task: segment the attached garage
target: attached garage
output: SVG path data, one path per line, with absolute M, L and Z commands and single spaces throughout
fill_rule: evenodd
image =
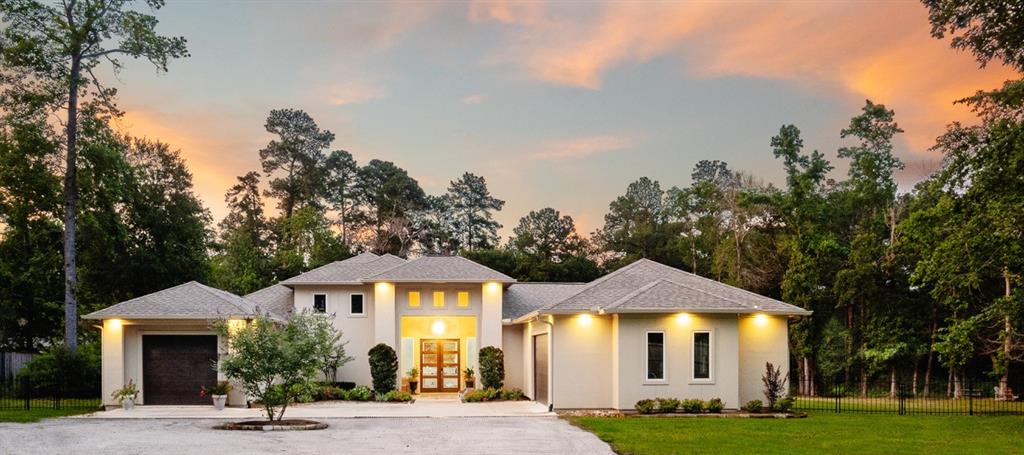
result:
M 144 403 L 150 405 L 162 405 L 209 404 L 209 398 L 201 397 L 199 393 L 201 387 L 213 385 L 217 380 L 215 365 L 217 358 L 217 337 L 210 335 L 142 335 L 142 358 L 143 378 L 142 387 Z

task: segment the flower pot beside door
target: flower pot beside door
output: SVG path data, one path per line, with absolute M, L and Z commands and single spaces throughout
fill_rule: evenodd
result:
M 464 371 L 464 376 L 465 376 L 464 380 L 466 389 L 473 389 L 475 385 L 475 373 L 473 369 L 467 367 Z
M 228 394 L 233 388 L 229 381 L 220 381 L 210 388 L 201 387 L 200 394 L 202 397 L 211 396 L 213 404 L 216 410 L 222 410 L 225 408 Z
M 407 373 L 407 382 L 409 386 L 409 392 L 413 394 L 417 393 L 418 383 L 418 375 L 419 371 L 415 368 L 411 368 Z
M 123 387 L 114 391 L 111 396 L 116 400 L 119 400 L 122 407 L 125 411 L 131 411 L 134 407 L 134 403 L 139 392 L 136 386 L 131 378 L 128 383 Z

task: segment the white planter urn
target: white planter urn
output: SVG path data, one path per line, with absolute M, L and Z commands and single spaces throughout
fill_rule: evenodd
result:
M 133 410 L 134 406 L 134 398 L 122 398 L 121 403 L 123 410 L 128 411 L 129 411 Z
M 212 395 L 213 404 L 216 410 L 220 411 L 225 408 L 228 395 Z

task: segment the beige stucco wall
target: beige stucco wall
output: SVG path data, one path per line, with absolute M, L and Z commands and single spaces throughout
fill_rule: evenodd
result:
M 372 285 L 348 286 L 311 286 L 303 285 L 294 287 L 294 303 L 296 312 L 313 311 L 314 294 L 323 294 L 327 295 L 326 314 L 332 314 L 335 327 L 343 332 L 342 340 L 346 342 L 346 354 L 354 359 L 340 367 L 337 375 L 338 381 L 350 381 L 362 385 L 371 385 L 371 380 L 367 353 L 374 344 L 374 326 L 376 310 L 374 289 Z M 365 315 L 353 315 L 350 310 L 350 298 L 352 294 L 363 294 Z
M 762 390 L 761 377 L 765 370 L 765 363 L 770 362 L 775 366 L 780 368 L 783 374 L 788 376 L 789 368 L 788 322 L 786 316 L 762 316 L 741 315 L 738 322 L 740 339 L 739 364 L 739 399 L 741 404 L 751 400 L 765 400 Z
M 623 314 L 619 317 L 619 379 L 618 408 L 631 410 L 639 399 L 662 397 L 711 399 L 720 397 L 728 408 L 739 407 L 738 382 L 739 366 L 738 323 L 736 315 L 717 315 L 699 314 L 681 315 L 667 314 L 649 315 Z M 646 335 L 647 331 L 663 331 L 665 335 L 665 381 L 647 381 L 646 376 Z M 711 380 L 693 380 L 692 344 L 694 331 L 711 331 Z
M 211 326 L 212 321 L 150 320 L 125 320 L 113 319 L 104 321 L 101 336 L 102 364 L 102 396 L 105 406 L 120 406 L 118 402 L 111 397 L 112 393 L 132 380 L 140 390 L 136 403 L 145 404 L 145 384 L 143 376 L 142 339 L 143 335 L 217 335 Z M 228 406 L 244 406 L 246 401 L 243 391 L 236 385 L 235 389 L 228 396 Z M 227 353 L 227 343 L 223 337 L 218 336 L 218 354 Z M 218 380 L 226 379 L 222 373 L 218 372 Z
M 504 325 L 502 334 L 503 340 L 502 344 L 504 357 L 505 377 L 504 383 L 506 388 L 517 388 L 526 391 L 524 380 L 524 345 L 523 341 L 524 329 L 523 325 Z
M 555 407 L 561 409 L 594 408 L 612 408 L 613 339 L 612 334 L 613 316 L 587 315 L 556 316 L 552 338 L 553 346 L 553 402 Z

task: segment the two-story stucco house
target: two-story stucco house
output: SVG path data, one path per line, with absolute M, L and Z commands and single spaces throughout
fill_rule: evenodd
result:
M 520 283 L 501 273 L 461 257 L 430 256 L 410 260 L 367 253 L 329 264 L 243 297 L 191 282 L 121 303 L 83 317 L 102 322 L 103 397 L 114 406 L 110 393 L 131 379 L 140 386 L 139 404 L 207 404 L 196 392 L 217 380 L 218 374 L 211 366 L 225 343 L 209 328 L 214 319 L 243 320 L 262 313 L 281 320 L 300 310 L 330 314 L 348 342 L 347 352 L 356 358 L 338 371 L 338 380 L 370 385 L 367 351 L 378 342 L 395 348 L 402 372 L 419 369 L 421 392 L 455 392 L 464 388 L 463 369 L 477 366 L 477 353 L 481 347 L 494 346 L 504 350 L 507 387 L 521 388 L 529 397 L 558 409 L 585 408 L 631 409 L 638 399 L 655 397 L 722 398 L 731 409 L 750 399 L 762 399 L 760 381 L 766 362 L 788 366 L 788 319 L 810 313 L 803 309 L 648 260 L 640 260 L 590 283 Z M 245 398 L 236 389 L 228 404 L 243 405 Z

